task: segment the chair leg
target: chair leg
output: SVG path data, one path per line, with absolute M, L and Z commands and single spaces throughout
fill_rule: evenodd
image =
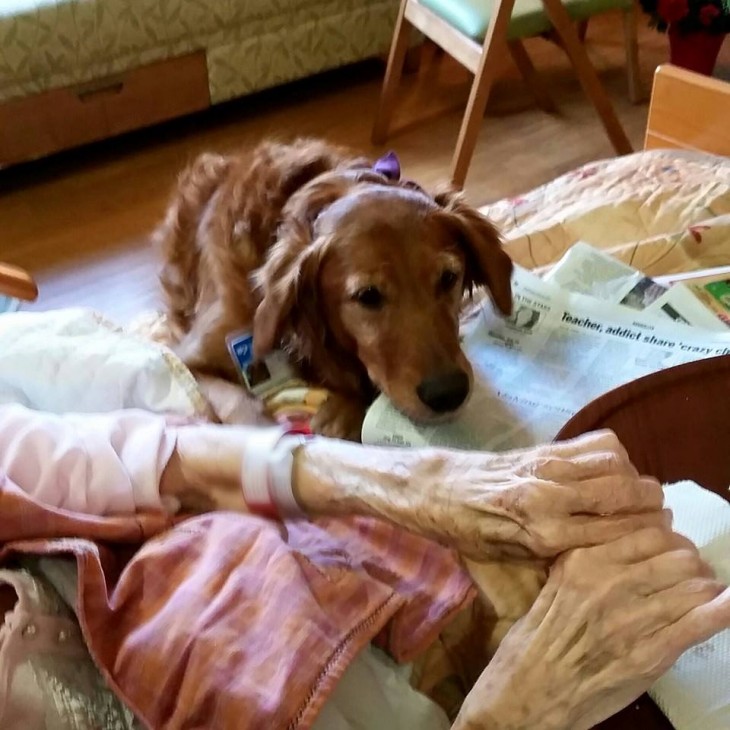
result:
M 584 19 L 586 20 L 579 21 L 577 25 L 577 32 L 579 40 L 584 43 L 586 39 L 589 21 L 588 19 Z
M 493 82 L 500 67 L 500 58 L 506 49 L 507 32 L 515 0 L 496 0 L 489 27 L 486 34 L 479 64 L 474 77 L 466 110 L 461 127 L 452 164 L 451 182 L 458 188 L 463 187 L 474 150 Z
M 523 79 L 533 96 L 539 108 L 549 114 L 558 114 L 558 109 L 553 99 L 539 77 L 537 72 L 521 40 L 513 40 L 508 43 L 511 56 Z
M 628 85 L 628 93 L 630 101 L 635 104 L 640 103 L 644 97 L 644 93 L 641 80 L 638 54 L 639 52 L 637 30 L 637 9 L 634 3 L 631 8 L 624 11 L 623 15 L 624 25 L 624 37 L 626 56 L 627 75 Z
M 407 50 L 405 56 L 403 68 L 403 74 L 416 74 L 419 72 L 425 50 L 425 43 L 419 43 L 418 45 L 410 46 Z
M 411 26 L 405 18 L 405 10 L 410 0 L 402 0 L 397 19 L 385 74 L 382 90 L 371 136 L 372 142 L 376 144 L 381 144 L 386 141 L 396 102 L 396 95 L 402 75 L 408 49 L 408 45 Z
M 584 91 L 597 111 L 609 138 L 617 154 L 627 154 L 633 151 L 631 144 L 616 114 L 612 104 L 576 32 L 574 25 L 560 0 L 542 0 L 551 23 L 561 38 L 562 45 L 572 64 Z

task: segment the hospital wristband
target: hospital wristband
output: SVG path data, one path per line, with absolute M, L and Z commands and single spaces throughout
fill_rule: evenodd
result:
M 244 450 L 241 480 L 244 499 L 250 512 L 276 518 L 302 519 L 307 517 L 293 494 L 293 461 L 295 451 L 309 440 L 311 436 L 296 430 L 273 427 L 256 431 L 247 438 Z

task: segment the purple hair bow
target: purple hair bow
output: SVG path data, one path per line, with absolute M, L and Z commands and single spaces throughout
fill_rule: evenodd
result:
M 395 182 L 402 181 L 403 186 L 409 188 L 416 190 L 424 194 L 426 194 L 422 187 L 413 181 L 401 179 L 401 166 L 397 154 L 393 151 L 389 151 L 374 163 L 372 169 L 386 178 Z
M 378 173 L 391 180 L 396 181 L 400 180 L 401 174 L 401 166 L 397 154 L 393 151 L 389 151 L 389 152 L 377 160 L 373 166 L 373 170 Z

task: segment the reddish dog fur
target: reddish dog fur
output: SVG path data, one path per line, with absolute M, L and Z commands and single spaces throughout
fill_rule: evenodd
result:
M 292 144 L 264 143 L 251 152 L 226 156 L 203 154 L 181 175 L 165 220 L 155 233 L 165 258 L 161 278 L 175 350 L 196 374 L 217 376 L 235 382 L 238 376 L 224 341 L 228 333 L 245 328 L 253 332 L 257 357 L 282 347 L 310 382 L 328 388 L 332 394 L 313 424 L 316 431 L 332 436 L 358 439 L 364 412 L 379 390 L 387 394 L 399 409 L 417 421 L 433 421 L 452 415 L 466 399 L 473 374 L 460 346 L 458 328 L 463 295 L 475 286 L 486 285 L 498 309 L 511 312 L 511 263 L 492 224 L 453 191 L 430 196 L 412 184 L 392 181 L 372 170 L 370 162 L 319 140 L 299 140 Z

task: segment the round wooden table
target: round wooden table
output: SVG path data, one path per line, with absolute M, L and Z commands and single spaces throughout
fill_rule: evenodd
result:
M 664 483 L 690 479 L 728 499 L 730 480 L 730 356 L 722 356 L 674 367 L 639 379 L 616 389 L 596 399 L 581 410 L 561 430 L 556 440 L 571 438 L 596 429 L 610 428 L 617 434 L 640 472 L 654 476 Z M 635 703 L 599 726 L 603 730 L 672 730 L 672 726 L 649 697 L 645 694 Z

